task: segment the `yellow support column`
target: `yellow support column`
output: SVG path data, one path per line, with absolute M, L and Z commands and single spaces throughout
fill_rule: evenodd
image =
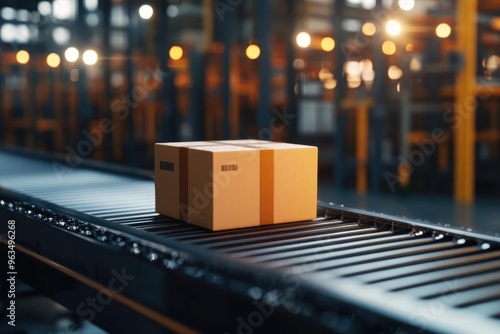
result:
M 475 89 L 476 85 L 477 29 L 477 0 L 458 0 L 457 6 L 456 29 L 456 34 L 457 50 L 464 56 L 464 67 L 458 72 L 456 80 L 455 114 L 456 118 L 454 123 L 455 131 L 455 186 L 454 193 L 455 201 L 459 203 L 472 203 L 474 199 L 475 175 L 475 125 L 476 101 Z
M 214 24 L 213 24 L 214 2 L 209 0 L 203 0 L 203 50 L 206 51 L 209 49 L 213 41 Z
M 366 194 L 368 186 L 368 170 L 367 166 L 368 160 L 369 126 L 369 108 L 372 103 L 372 100 L 366 100 L 357 104 L 356 111 L 356 147 L 357 169 L 357 180 L 356 185 L 358 194 L 362 195 Z

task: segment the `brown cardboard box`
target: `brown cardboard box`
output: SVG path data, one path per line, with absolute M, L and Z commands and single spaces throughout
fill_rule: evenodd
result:
M 317 215 L 317 166 L 318 156 L 317 147 L 284 143 L 264 143 L 250 146 L 261 149 L 261 218 L 261 224 L 275 224 L 315 219 Z
M 317 202 L 317 147 L 264 141 L 250 139 L 209 142 L 195 142 L 161 143 L 155 145 L 155 176 L 156 206 L 157 212 L 213 230 L 219 230 L 308 220 L 316 218 Z
M 155 187 L 156 211 L 162 214 L 178 219 L 183 219 L 180 209 L 182 205 L 187 206 L 187 167 L 188 163 L 187 158 L 187 149 L 191 146 L 205 146 L 214 145 L 214 143 L 200 141 L 195 142 L 182 142 L 160 143 L 155 143 Z
M 190 147 L 188 151 L 188 203 L 187 212 L 188 222 L 213 230 L 220 230 L 256 226 L 260 225 L 260 155 L 258 149 L 242 147 L 231 145 L 206 146 Z
M 254 139 L 240 139 L 238 140 L 225 140 L 215 141 L 215 143 L 225 144 L 230 145 L 241 145 L 246 146 L 244 145 L 264 144 L 269 144 L 274 142 L 269 141 Z

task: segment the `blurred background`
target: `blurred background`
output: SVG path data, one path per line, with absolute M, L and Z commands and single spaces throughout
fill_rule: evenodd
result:
M 188 0 L 0 0 L 0 144 L 4 149 L 64 155 L 66 164 L 53 164 L 55 174 L 64 174 L 87 159 L 115 163 L 134 168 L 153 170 L 153 150 L 155 142 L 250 138 L 308 144 L 319 147 L 319 200 L 496 234 L 500 232 L 500 187 L 500 2 L 492 0 Z M 74 317 L 71 313 L 28 289 L 20 304 L 27 333 L 99 333 L 97 328 Z
M 295 0 L 142 0 L 81 0 L 25 1 L 1 0 L 0 5 L 0 141 L 3 146 L 66 155 L 66 165 L 55 168 L 57 174 L 76 167 L 87 158 L 147 169 L 153 169 L 154 142 L 250 138 L 309 144 L 319 146 L 320 199 L 373 210 L 472 226 L 481 212 L 491 213 L 499 207 L 500 185 L 500 85 L 500 5 L 495 1 L 445 0 Z

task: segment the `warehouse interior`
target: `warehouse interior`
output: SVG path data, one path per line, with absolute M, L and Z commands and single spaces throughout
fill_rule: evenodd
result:
M 175 0 L 1 0 L 0 5 L 0 149 L 8 159 L 14 153 L 52 161 L 53 174 L 64 188 L 64 179 L 85 166 L 97 164 L 147 173 L 155 170 L 154 144 L 159 142 L 206 141 L 248 138 L 318 146 L 318 199 L 323 202 L 471 232 L 476 231 L 493 238 L 500 235 L 500 170 L 500 3 L 492 0 Z M 54 312 L 40 320 L 27 315 L 26 333 L 99 333 L 105 330 L 73 318 L 71 312 L 37 297 Z M 26 314 L 37 313 L 35 305 L 27 302 Z M 26 296 L 37 295 L 26 286 Z M 0 163 L 14 170 L 7 160 Z M 65 315 L 54 321 L 56 312 Z

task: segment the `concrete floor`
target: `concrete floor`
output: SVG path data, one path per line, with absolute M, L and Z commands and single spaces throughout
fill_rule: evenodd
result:
M 407 218 L 416 219 L 427 220 L 431 223 L 449 224 L 456 227 L 472 228 L 474 230 L 480 232 L 500 235 L 500 199 L 477 198 L 474 204 L 469 206 L 460 205 L 456 205 L 451 196 L 427 195 L 403 195 L 384 193 L 376 194 L 368 194 L 364 196 L 360 196 L 353 190 L 347 190 L 339 191 L 327 183 L 320 183 L 318 191 L 318 199 L 325 202 L 332 202 L 338 204 L 343 204 L 348 207 L 388 214 L 403 216 Z

